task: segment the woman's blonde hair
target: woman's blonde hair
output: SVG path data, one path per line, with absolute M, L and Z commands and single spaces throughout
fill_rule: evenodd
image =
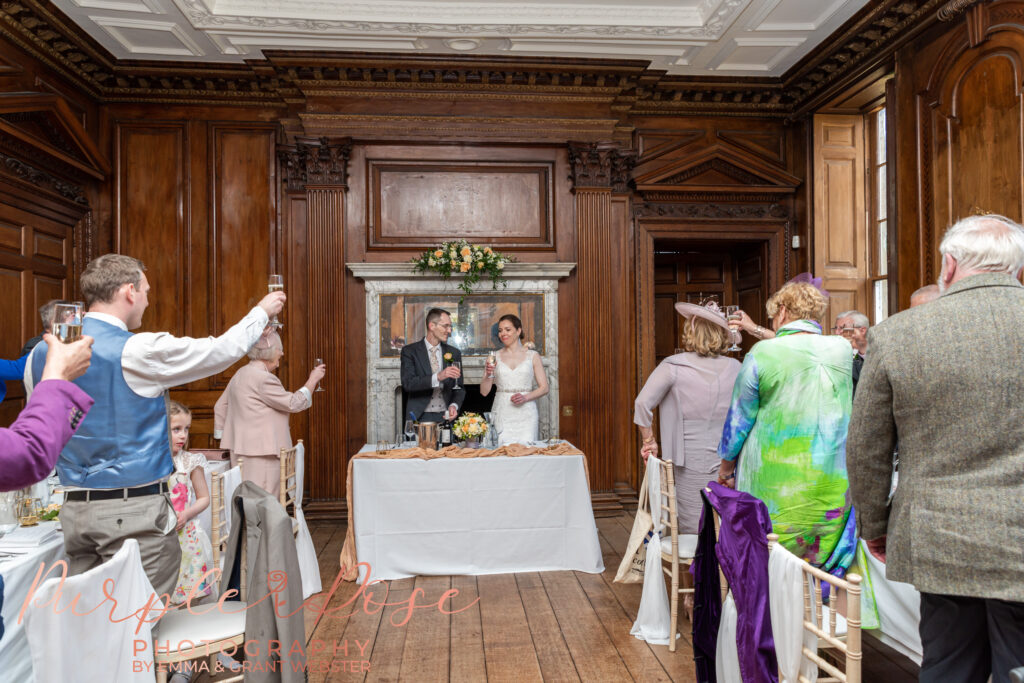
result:
M 822 292 L 811 284 L 803 282 L 791 282 L 786 284 L 771 296 L 766 304 L 766 311 L 773 320 L 781 307 L 785 307 L 791 320 L 802 319 L 813 320 L 819 322 L 824 318 L 828 304 L 828 299 Z
M 686 320 L 683 329 L 683 335 L 682 344 L 685 351 L 694 352 L 703 357 L 720 355 L 730 347 L 729 333 L 726 329 L 716 324 L 702 318 L 695 316 Z
M 168 416 L 172 417 L 180 414 L 188 416 L 192 415 L 190 409 L 180 402 L 173 400 L 169 400 L 168 405 Z

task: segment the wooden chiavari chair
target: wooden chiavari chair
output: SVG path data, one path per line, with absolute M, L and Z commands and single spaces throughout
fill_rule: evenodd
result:
M 680 589 L 680 566 L 687 567 L 693 563 L 697 542 L 697 535 L 678 534 L 677 505 L 674 480 L 674 468 L 671 462 L 656 460 L 661 468 L 660 485 L 661 498 L 659 516 L 662 527 L 661 556 L 663 573 L 670 578 L 670 609 L 671 619 L 669 651 L 676 651 L 676 639 L 678 619 L 679 594 L 695 594 L 692 585 Z M 668 529 L 669 538 L 663 538 Z

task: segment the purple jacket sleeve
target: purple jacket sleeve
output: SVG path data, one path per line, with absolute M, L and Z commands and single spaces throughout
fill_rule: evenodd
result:
M 46 380 L 37 385 L 28 403 L 10 428 L 0 428 L 0 491 L 8 491 L 25 487 L 45 478 L 54 467 L 60 453 L 92 405 L 94 400 L 73 383 L 62 380 Z

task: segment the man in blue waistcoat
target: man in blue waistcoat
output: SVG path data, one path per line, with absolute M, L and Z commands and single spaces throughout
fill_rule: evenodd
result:
M 109 560 L 129 537 L 139 542 L 143 565 L 156 592 L 171 594 L 178 579 L 180 548 L 175 530 L 176 520 L 165 481 L 174 468 L 170 446 L 166 390 L 221 372 L 240 359 L 260 336 L 270 317 L 281 311 L 286 297 L 282 292 L 270 293 L 222 336 L 199 339 L 173 337 L 170 333 L 129 332 L 139 327 L 148 304 L 149 285 L 142 262 L 126 255 L 106 254 L 90 262 L 81 276 L 81 287 L 88 310 L 83 322 L 83 334 L 94 337 L 92 365 L 75 383 L 96 401 L 61 454 L 56 467 L 62 484 L 74 488 L 67 493 L 61 515 L 70 572 L 78 574 Z M 46 354 L 45 342 L 33 349 L 25 374 L 28 391 L 41 376 Z

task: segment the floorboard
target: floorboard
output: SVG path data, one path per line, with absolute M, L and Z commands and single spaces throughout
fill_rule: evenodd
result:
M 329 597 L 326 608 L 306 610 L 310 683 L 385 681 L 477 683 L 482 682 L 581 681 L 585 683 L 669 681 L 688 683 L 695 682 L 689 622 L 681 616 L 676 652 L 635 639 L 630 632 L 639 604 L 642 585 L 613 582 L 633 524 L 631 514 L 596 519 L 605 571 L 598 575 L 570 571 L 477 576 L 421 577 L 383 582 L 367 587 L 342 581 L 329 596 L 346 530 L 344 523 L 316 522 L 310 525 L 325 591 L 309 601 L 314 608 Z M 863 680 L 867 683 L 910 683 L 917 678 L 918 666 L 868 634 L 864 639 Z M 227 676 L 202 674 L 194 683 L 211 683 Z M 459 592 L 442 603 L 443 611 L 436 606 L 448 590 Z M 416 605 L 409 617 L 409 599 Z

